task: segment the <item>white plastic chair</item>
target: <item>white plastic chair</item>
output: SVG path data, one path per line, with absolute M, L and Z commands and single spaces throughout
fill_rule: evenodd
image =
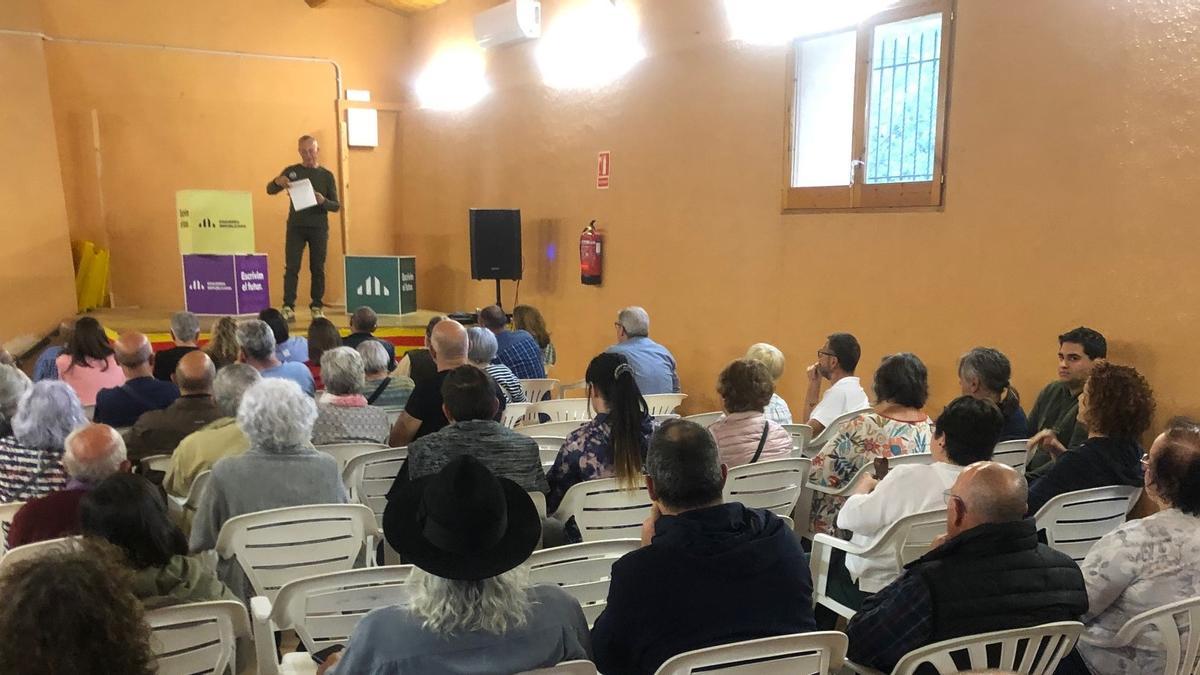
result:
M 720 411 L 716 411 L 684 416 L 683 419 L 694 422 L 695 423 L 706 428 L 722 416 L 725 414 Z
M 804 451 L 809 445 L 812 435 L 812 428 L 806 424 L 786 424 L 781 426 L 792 436 L 793 444 L 793 456 L 800 457 L 804 455 Z
M 553 395 L 553 390 L 560 380 L 554 379 L 523 379 L 519 380 L 522 390 L 525 394 L 526 400 L 533 403 L 541 402 L 547 394 Z
M 574 660 L 560 663 L 555 666 L 520 673 L 517 675 L 597 675 L 598 672 L 595 665 L 591 661 L 583 660 Z
M 770 637 L 733 643 L 686 652 L 667 660 L 656 670 L 656 675 L 690 675 L 696 672 L 744 675 L 776 675 L 780 673 L 796 673 L 824 675 L 838 672 L 844 662 L 848 644 L 847 636 L 841 632 L 825 631 Z
M 547 516 L 547 504 L 546 495 L 539 491 L 529 491 L 527 493 L 534 504 L 540 519 L 545 519 Z
M 688 394 L 678 393 L 664 393 L 662 394 L 650 394 L 643 397 L 646 401 L 649 408 L 649 414 L 652 416 L 672 414 L 681 404 Z
M 1125 522 L 1128 513 L 1140 496 L 1141 489 L 1129 486 L 1109 486 L 1065 493 L 1056 496 L 1045 503 L 1034 516 L 1038 530 L 1045 530 L 1048 545 L 1072 557 L 1077 563 L 1083 561 L 1095 542 Z
M 810 563 L 814 586 L 813 596 L 815 605 L 824 605 L 846 619 L 855 615 L 855 610 L 828 596 L 828 581 L 833 549 L 840 549 L 850 556 L 878 559 L 890 557 L 898 574 L 905 564 L 915 560 L 929 551 L 933 540 L 946 532 L 947 511 L 942 509 L 907 516 L 891 524 L 868 545 L 863 546 L 822 533 L 816 534 L 813 539 Z M 886 583 L 875 587 L 860 580 L 860 589 L 870 594 L 882 590 Z
M 836 418 L 824 429 L 818 434 L 811 438 L 804 452 L 805 455 L 810 457 L 820 451 L 823 446 L 839 431 L 841 426 L 847 421 L 856 417 L 864 413 L 871 412 L 872 408 L 865 408 L 848 412 Z
M 145 457 L 140 462 L 140 466 L 145 470 L 160 471 L 165 473 L 169 469 L 171 462 L 171 455 L 167 454 L 158 454 Z
M 387 505 L 386 496 L 407 457 L 407 447 L 371 451 L 354 457 L 343 470 L 343 479 L 353 502 L 369 507 L 375 515 L 377 527 L 382 528 L 383 513 Z M 368 558 L 369 564 L 374 564 L 376 559 L 373 554 L 376 549 L 378 537 L 368 535 L 367 542 Z M 398 562 L 399 556 L 384 542 L 385 561 Z
M 522 419 L 526 417 L 529 410 L 534 404 L 531 402 L 522 402 L 518 403 L 507 403 L 503 411 L 501 419 L 501 423 L 508 428 L 514 428 Z
M 1000 442 L 996 445 L 993 452 L 993 461 L 1005 464 L 1019 471 L 1023 471 L 1028 459 L 1029 451 L 1027 447 L 1027 439 L 1017 439 Z
M 552 467 L 558 456 L 562 446 L 565 442 L 565 438 L 558 436 L 534 436 L 533 439 L 538 443 L 541 462 L 544 470 L 548 471 Z
M 388 449 L 388 445 L 379 443 L 361 442 L 345 443 L 314 445 L 315 449 L 330 455 L 337 460 L 339 473 L 343 472 L 351 460 L 362 454 L 382 449 Z
M 94 420 L 95 405 L 86 405 L 82 406 L 85 417 L 90 421 Z
M 745 507 L 767 509 L 780 516 L 790 516 L 807 480 L 811 464 L 807 458 L 787 458 L 742 465 L 729 470 L 724 489 L 724 502 L 741 502 Z
M 7 551 L 0 560 L 0 569 L 22 561 L 31 559 L 56 552 L 69 551 L 78 545 L 79 537 L 72 536 L 41 541 L 18 546 Z
M 927 664 L 941 675 L 963 672 L 953 659 L 955 655 L 968 662 L 966 669 L 983 670 L 995 669 L 1006 672 L 1015 672 L 1021 675 L 1051 675 L 1064 656 L 1071 650 L 1083 629 L 1083 623 L 1066 621 L 1018 629 L 992 632 L 947 640 L 922 647 L 906 654 L 892 671 L 892 675 L 914 675 L 920 667 Z M 855 672 L 876 675 L 880 672 L 848 661 L 846 665 Z M 999 657 L 997 662 L 989 663 L 989 652 Z
M 345 644 L 359 622 L 369 611 L 382 607 L 407 604 L 408 595 L 403 588 L 414 568 L 410 565 L 396 565 L 329 573 L 293 580 L 279 589 L 274 601 L 262 596 L 253 597 L 250 602 L 259 675 L 278 675 L 282 673 L 314 673 L 317 667 L 309 655 L 334 644 Z M 273 631 L 293 629 L 308 651 L 284 655 L 282 662 L 277 661 Z
M 1107 649 L 1116 649 L 1130 646 L 1141 634 L 1157 643 L 1164 653 L 1165 668 L 1162 675 L 1195 675 L 1200 672 L 1200 597 L 1177 601 L 1139 614 L 1127 621 L 1110 641 L 1101 641 L 1085 633 L 1080 636 L 1080 642 Z
M 152 631 L 150 644 L 157 661 L 157 672 L 161 675 L 190 675 L 196 673 L 212 673 L 221 675 L 236 668 L 236 642 L 238 638 L 248 638 L 251 633 L 246 607 L 241 602 L 224 600 L 179 605 L 146 612 L 145 619 Z
M 847 497 L 855 492 L 858 486 L 865 477 L 874 473 L 873 463 L 868 461 L 854 476 L 850 481 L 837 488 L 826 487 L 809 482 L 805 484 L 796 506 L 793 516 L 795 522 L 799 524 L 799 533 L 805 538 L 811 539 L 813 534 L 811 530 L 811 510 L 813 499 L 813 493 L 818 492 L 839 497 Z M 888 457 L 890 468 L 912 464 L 931 464 L 933 460 L 932 454 L 927 453 L 914 453 Z
M 9 549 L 7 545 L 9 532 L 14 518 L 17 512 L 24 506 L 25 502 L 9 502 L 0 504 L 0 557 Z
M 573 431 L 586 424 L 588 420 L 582 419 L 576 420 L 538 424 L 529 424 L 516 427 L 514 431 L 533 437 L 565 437 Z
M 557 585 L 579 601 L 590 628 L 605 607 L 610 583 L 611 568 L 614 562 L 624 555 L 640 548 L 640 539 L 629 538 L 592 541 L 535 551 L 528 560 L 530 579 L 532 583 Z
M 367 507 L 360 504 L 323 504 L 280 508 L 237 516 L 226 521 L 218 534 L 216 550 L 223 559 L 235 558 L 251 583 L 256 595 L 263 595 L 273 599 L 281 586 L 296 579 L 328 572 L 346 571 L 353 567 L 368 536 L 380 536 L 374 513 Z
M 585 398 L 571 398 L 569 399 L 553 399 L 534 403 L 529 409 L 527 417 L 536 420 L 542 415 L 548 416 L 550 422 L 585 421 L 592 418 L 592 412 L 589 408 L 589 401 Z
M 640 538 L 642 524 L 649 515 L 652 505 L 645 486 L 632 489 L 624 489 L 614 477 L 577 483 L 569 488 L 553 517 L 566 522 L 572 515 L 584 541 L 607 539 Z

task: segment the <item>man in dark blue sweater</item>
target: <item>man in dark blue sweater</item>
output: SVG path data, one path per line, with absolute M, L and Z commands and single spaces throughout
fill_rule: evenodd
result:
M 685 420 L 669 420 L 653 435 L 646 461 L 647 487 L 655 508 L 643 527 L 642 548 L 624 556 L 613 565 L 606 608 L 597 619 L 592 631 L 594 659 L 598 669 L 608 675 L 651 674 L 666 660 L 683 652 L 732 642 L 814 630 L 811 575 L 797 538 L 781 519 L 768 511 L 748 509 L 739 503 L 723 504 L 722 495 L 727 469 L 720 462 L 715 441 L 705 428 Z

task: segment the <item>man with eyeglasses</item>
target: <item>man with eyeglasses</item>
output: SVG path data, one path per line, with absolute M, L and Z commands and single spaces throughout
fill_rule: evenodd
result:
M 862 352 L 857 339 L 849 333 L 835 333 L 828 336 L 827 341 L 817 352 L 817 361 L 807 368 L 808 386 L 804 405 L 808 416 L 808 424 L 813 430 L 814 435 L 819 434 L 837 418 L 847 413 L 870 407 L 870 403 L 858 377 L 853 376 Z M 821 396 L 821 379 L 830 381 L 830 388 Z
M 929 644 L 959 637 L 1061 621 L 1076 621 L 1089 607 L 1082 572 L 1070 557 L 1038 542 L 1035 521 L 1026 518 L 1027 484 L 1019 471 L 998 462 L 977 462 L 963 471 L 950 490 L 944 493 L 947 511 L 947 532 L 934 541 L 934 549 L 907 566 L 901 577 L 868 599 L 850 621 L 846 632 L 849 638 L 848 659 L 888 673 L 905 654 Z

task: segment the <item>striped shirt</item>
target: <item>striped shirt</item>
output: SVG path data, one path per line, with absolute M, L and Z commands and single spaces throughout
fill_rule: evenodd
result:
M 789 407 L 785 401 L 776 393 L 772 395 L 764 411 L 766 418 L 780 424 L 793 424 L 793 419 Z
M 67 477 L 62 465 L 62 449 L 37 449 L 20 444 L 14 436 L 0 437 L 0 502 L 6 503 L 20 501 L 25 501 L 64 489 L 67 483 Z
M 527 400 L 519 380 L 508 366 L 501 364 L 491 364 L 485 367 L 485 371 L 500 388 L 504 395 L 506 403 L 524 402 Z

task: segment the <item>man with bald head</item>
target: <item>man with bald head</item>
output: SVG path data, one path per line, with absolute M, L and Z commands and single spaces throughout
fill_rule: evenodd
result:
M 1058 621 L 1077 621 L 1089 608 L 1082 572 L 1070 557 L 1039 542 L 1034 520 L 1024 518 L 1028 489 L 1022 473 L 998 462 L 978 462 L 967 467 L 947 493 L 947 533 L 935 541 L 933 550 L 908 565 L 899 579 L 865 600 L 861 610 L 850 620 L 848 657 L 855 662 L 889 673 L 903 655 L 917 648 L 943 640 Z
M 70 479 L 64 489 L 28 501 L 16 514 L 10 527 L 7 540 L 9 548 L 25 544 L 78 534 L 80 528 L 79 517 L 79 504 L 84 495 L 103 480 L 117 472 L 129 470 L 125 445 L 120 435 L 110 426 L 103 424 L 89 424 L 74 431 L 65 438 L 62 462 Z
M 147 411 L 164 409 L 179 397 L 179 391 L 175 384 L 158 380 L 153 377 L 154 354 L 147 336 L 141 333 L 125 333 L 114 344 L 115 357 L 127 380 L 122 386 L 99 390 L 96 397 L 94 421 L 117 427 L 130 427 Z
M 172 378 L 182 395 L 165 409 L 146 412 L 140 417 L 126 436 L 129 457 L 135 464 L 148 456 L 158 454 L 171 454 L 185 437 L 222 417 L 213 396 L 213 386 L 216 375 L 216 369 L 208 354 L 200 349 L 186 353 L 179 361 Z

